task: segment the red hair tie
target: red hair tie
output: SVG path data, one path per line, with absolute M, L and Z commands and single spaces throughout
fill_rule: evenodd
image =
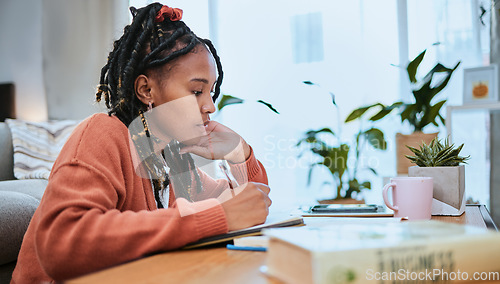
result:
M 172 21 L 178 21 L 182 19 L 183 12 L 181 9 L 168 7 L 169 6 L 164 5 L 158 12 L 155 18 L 155 22 L 162 22 L 166 19 L 164 18 L 168 18 Z

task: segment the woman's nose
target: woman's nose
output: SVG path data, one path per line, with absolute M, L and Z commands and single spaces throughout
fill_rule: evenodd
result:
M 214 113 L 216 109 L 213 101 L 211 97 L 212 96 L 208 96 L 208 99 L 204 99 L 202 103 L 201 110 L 202 113 Z

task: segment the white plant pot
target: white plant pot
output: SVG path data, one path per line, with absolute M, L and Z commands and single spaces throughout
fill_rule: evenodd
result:
M 425 167 L 413 166 L 408 168 L 408 176 L 413 177 L 433 177 L 433 194 L 432 215 L 440 215 L 457 216 L 462 214 L 465 210 L 465 169 L 464 165 L 453 167 Z

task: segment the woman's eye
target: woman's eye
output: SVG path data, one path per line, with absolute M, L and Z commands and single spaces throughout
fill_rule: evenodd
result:
M 197 96 L 201 95 L 203 92 L 201 91 L 193 91 L 193 95 L 194 94 Z

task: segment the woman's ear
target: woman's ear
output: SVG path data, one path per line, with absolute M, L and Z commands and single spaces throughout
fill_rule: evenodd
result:
M 152 100 L 151 90 L 150 83 L 151 83 L 149 78 L 142 74 L 135 79 L 134 86 L 135 91 L 136 95 L 140 101 L 146 105 L 153 101 Z

